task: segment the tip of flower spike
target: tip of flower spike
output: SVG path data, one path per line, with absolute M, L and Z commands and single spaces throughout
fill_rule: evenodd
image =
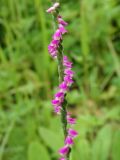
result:
M 46 10 L 47 13 L 51 13 L 55 11 L 56 9 L 57 8 L 58 8 L 60 4 L 57 2 L 53 5 L 53 6 Z
M 51 7 L 45 11 L 48 13 L 52 13 L 55 9 L 54 7 Z
M 60 6 L 60 3 L 57 2 L 52 6 L 56 8 Z

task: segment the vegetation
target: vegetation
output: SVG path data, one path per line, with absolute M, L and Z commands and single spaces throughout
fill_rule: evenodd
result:
M 57 149 L 63 146 L 62 142 L 63 135 L 60 120 L 54 115 L 50 100 L 57 89 L 53 87 L 58 85 L 57 64 L 48 56 L 47 45 L 49 44 L 52 33 L 53 24 L 51 22 L 52 17 L 44 11 L 51 5 L 50 0 L 0 0 L 0 160 L 54 160 L 58 159 Z M 78 118 L 78 122 L 75 127 L 79 132 L 79 136 L 76 140 L 72 155 L 71 160 L 120 160 L 120 4 L 119 0 L 61 0 L 62 9 L 61 11 L 64 18 L 69 24 L 68 28 L 69 34 L 64 41 L 65 51 L 74 63 L 75 79 L 75 83 L 67 97 L 69 104 L 69 110 Z

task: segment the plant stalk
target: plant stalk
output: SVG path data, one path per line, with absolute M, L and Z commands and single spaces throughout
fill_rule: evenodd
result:
M 61 84 L 64 80 L 64 73 L 63 58 L 63 48 L 62 41 L 61 39 L 59 46 L 57 55 L 58 67 L 59 80 L 59 84 Z M 61 117 L 61 121 L 64 135 L 64 139 L 66 138 L 68 133 L 67 132 L 67 109 L 66 111 L 67 102 L 65 98 L 64 101 L 62 104 Z M 57 9 L 55 13 L 53 14 L 55 30 L 58 28 L 57 18 L 59 14 L 59 10 Z M 70 147 L 68 154 L 66 155 L 66 159 L 69 160 L 71 149 Z
M 63 82 L 64 78 L 64 74 L 63 59 L 63 48 L 62 41 L 61 39 L 59 46 L 57 55 L 58 67 L 59 80 L 59 84 L 61 84 Z M 66 120 L 67 114 L 66 107 L 67 103 L 66 99 L 65 99 L 62 105 L 61 115 L 62 129 L 63 127 L 64 137 L 65 139 L 67 135 L 67 118 Z M 53 15 L 54 19 L 55 29 L 56 30 L 58 26 L 57 22 L 57 18 L 59 14 L 59 13 L 58 9 Z

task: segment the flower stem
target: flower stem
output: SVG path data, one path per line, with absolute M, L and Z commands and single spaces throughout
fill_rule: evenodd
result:
M 61 39 L 59 46 L 57 55 L 58 67 L 59 80 L 59 84 L 61 84 L 64 80 L 64 73 L 63 58 L 63 48 L 62 41 Z M 65 140 L 68 134 L 67 129 L 67 108 L 66 110 L 67 102 L 65 98 L 64 101 L 62 104 L 61 116 L 61 120 L 64 136 L 64 138 Z M 54 23 L 54 27 L 56 30 L 58 26 L 57 19 L 57 18 L 59 14 L 59 10 L 58 8 L 55 13 L 53 13 Z M 69 160 L 71 149 L 70 147 L 68 154 L 66 155 L 66 159 Z
M 64 79 L 64 75 L 63 60 L 63 49 L 62 40 L 61 40 L 59 45 L 57 57 L 58 65 L 58 69 L 59 79 L 59 83 L 60 85 L 63 81 Z M 66 138 L 67 134 L 67 118 L 66 120 L 67 114 L 66 107 L 67 103 L 66 99 L 65 99 L 62 105 L 61 116 L 61 120 L 64 134 L 64 138 Z M 57 18 L 59 13 L 58 9 L 53 15 L 54 16 L 55 30 L 57 27 Z
M 63 61 L 63 51 L 62 40 L 61 40 L 58 50 L 57 58 L 58 62 L 58 66 L 59 80 L 59 84 L 63 82 L 64 78 L 64 74 Z M 66 138 L 68 133 L 67 132 L 67 109 L 66 111 L 67 102 L 65 98 L 63 103 L 62 103 L 61 118 L 62 125 L 64 134 L 64 138 Z M 69 150 L 68 154 L 66 156 L 67 160 L 69 160 L 70 150 Z

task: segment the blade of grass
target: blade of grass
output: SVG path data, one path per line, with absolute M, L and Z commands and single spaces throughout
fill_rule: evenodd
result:
M 118 77 L 120 77 L 120 64 L 119 59 L 116 52 L 112 42 L 109 38 L 107 41 L 107 43 L 108 47 L 110 51 L 110 52 L 112 55 L 114 61 L 116 73 L 117 73 Z
M 10 135 L 13 128 L 14 128 L 15 122 L 16 121 L 12 121 L 10 125 L 9 125 L 7 129 L 4 137 L 3 138 L 2 145 L 1 143 L 0 150 L 0 160 L 4 159 L 3 158 L 4 151 L 8 141 Z
M 43 49 L 42 57 L 41 55 L 42 59 L 41 62 L 43 66 L 42 66 L 44 71 L 43 74 L 44 74 L 43 77 L 44 75 L 44 80 L 46 83 L 46 91 L 47 97 L 49 97 L 50 87 L 48 80 L 49 80 L 48 74 L 49 66 L 49 57 L 47 49 L 48 42 L 47 39 L 47 31 L 46 26 L 45 15 L 43 9 L 44 11 L 43 7 L 42 2 L 41 0 L 34 0 L 35 10 L 36 8 L 38 22 L 41 29 L 42 37 L 42 41 L 41 39 L 42 43 Z M 48 91 L 49 89 L 49 93 Z
M 83 56 L 83 65 L 84 69 L 83 67 L 84 71 L 84 84 L 86 92 L 87 94 L 88 92 L 88 85 L 89 87 L 88 78 L 88 65 L 87 61 L 88 57 L 87 59 L 89 52 L 89 43 L 88 30 L 88 26 L 87 22 L 88 23 L 86 18 L 87 6 L 87 1 L 82 0 L 81 2 L 80 0 L 81 8 L 80 6 L 81 21 L 80 25 L 81 27 L 81 36 L 80 40 L 81 44 L 81 48 Z

